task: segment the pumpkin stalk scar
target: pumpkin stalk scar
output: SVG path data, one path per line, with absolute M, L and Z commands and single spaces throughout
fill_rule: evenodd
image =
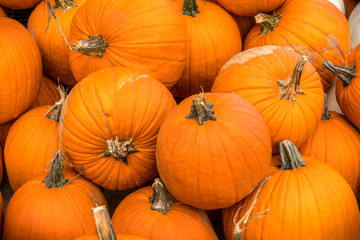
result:
M 242 240 L 243 235 L 245 230 L 247 229 L 246 225 L 248 222 L 264 216 L 268 213 L 269 209 L 267 209 L 258 213 L 254 215 L 251 215 L 252 210 L 255 208 L 258 200 L 258 196 L 266 181 L 267 181 L 272 177 L 270 176 L 266 176 L 261 182 L 258 187 L 257 192 L 256 192 L 252 203 L 249 209 L 240 220 L 236 223 L 235 219 L 236 219 L 238 214 L 240 210 L 243 206 L 240 207 L 237 211 L 233 219 L 233 221 L 235 224 L 234 232 L 235 238 L 237 240 Z
M 106 157 L 111 156 L 117 160 L 118 161 L 123 161 L 126 165 L 127 163 L 127 157 L 130 153 L 139 152 L 139 150 L 134 147 L 133 143 L 133 139 L 129 139 L 124 141 L 119 141 L 117 135 L 115 139 L 111 139 L 106 141 L 108 149 L 103 155 L 103 157 Z
M 51 161 L 46 167 L 47 170 L 50 166 L 50 170 L 46 177 L 41 182 L 45 183 L 47 188 L 51 188 L 55 187 L 58 188 L 62 187 L 67 184 L 69 180 L 64 177 L 64 168 L 65 162 L 64 151 L 62 150 L 58 150 L 54 155 L 54 157 Z
M 214 110 L 212 110 L 213 105 L 215 104 L 207 103 L 203 95 L 204 93 L 202 89 L 202 92 L 197 96 L 193 99 L 190 113 L 185 118 L 189 119 L 193 118 L 197 120 L 200 126 L 203 125 L 204 121 L 211 120 L 215 121 L 216 117 L 212 114 L 214 114 Z
M 59 84 L 57 88 L 60 94 L 60 100 L 57 102 L 46 112 L 45 117 L 52 120 L 56 122 L 59 122 L 60 116 L 65 99 L 67 95 L 66 92 L 65 88 L 61 85 Z
M 288 140 L 285 140 L 279 143 L 279 152 L 281 160 L 281 165 L 280 170 L 294 170 L 300 167 L 307 166 L 298 150 L 294 144 Z
M 153 183 L 152 186 L 153 195 L 149 199 L 150 203 L 152 203 L 151 209 L 154 210 L 161 212 L 162 212 L 165 216 L 170 209 L 171 211 L 171 207 L 175 202 L 170 198 L 166 188 L 164 184 L 160 178 L 156 178 Z
M 336 75 L 343 83 L 344 88 L 345 87 L 351 84 L 353 77 L 354 79 L 355 73 L 355 65 L 349 66 L 344 66 L 336 65 L 331 62 L 327 60 L 324 60 L 322 63 L 323 68 L 324 68 L 330 71 Z
M 269 32 L 273 30 L 276 26 L 282 16 L 282 14 L 276 16 L 274 15 L 270 15 L 262 13 L 260 13 L 255 16 L 254 16 L 256 24 L 261 24 L 262 26 L 260 36 Z
M 97 206 L 97 204 L 96 203 L 96 208 L 91 208 L 92 213 L 94 218 L 98 236 L 98 240 L 116 240 L 116 235 L 108 212 L 105 206 L 106 205 L 101 206 Z
M 301 56 L 295 66 L 293 71 L 289 77 L 283 80 L 279 80 L 277 83 L 280 89 L 279 90 L 279 98 L 281 99 L 285 99 L 289 100 L 295 107 L 296 100 L 296 96 L 299 94 L 304 94 L 304 93 L 300 88 L 300 81 L 303 69 L 307 60 L 308 60 L 306 56 Z
M 200 12 L 196 3 L 196 0 L 184 0 L 183 3 L 183 9 L 182 13 L 185 15 L 189 16 L 196 17 L 196 14 Z
M 55 0 L 55 6 L 54 4 L 53 9 L 57 9 L 62 11 L 65 12 L 70 9 L 74 7 L 76 7 L 79 5 L 75 3 L 71 0 Z

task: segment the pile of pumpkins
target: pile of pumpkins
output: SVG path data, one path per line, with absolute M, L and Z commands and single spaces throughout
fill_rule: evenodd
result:
M 360 215 L 356 197 L 360 191 L 360 71 L 356 64 L 360 59 L 360 45 L 353 46 L 348 19 L 358 0 L 350 0 L 147 0 L 0 0 L 0 49 L 0 154 L 13 193 L 0 224 L 4 240 L 37 239 L 99 239 L 202 240 L 221 239 L 232 240 L 299 239 L 328 240 L 358 240 L 360 236 Z M 120 202 L 110 220 L 107 201 L 102 190 L 127 190 L 137 188 Z M 32 9 L 26 27 L 5 15 L 8 9 Z M 222 217 L 222 230 L 215 231 L 209 217 L 214 213 Z M 103 206 L 101 214 L 96 215 L 98 206 Z M 2 179 L 3 167 L 1 163 L 0 174 Z

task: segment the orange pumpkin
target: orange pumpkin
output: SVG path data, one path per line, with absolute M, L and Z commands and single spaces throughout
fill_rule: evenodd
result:
M 0 5 L 3 7 L 10 9 L 18 10 L 25 9 L 29 9 L 35 7 L 38 3 L 42 1 L 43 0 L 15 0 L 17 1 L 11 0 L 0 0 Z
M 168 114 L 176 105 L 175 101 L 171 94 L 160 82 L 146 74 L 132 71 L 121 67 L 100 70 L 91 74 L 72 89 L 64 105 L 61 117 L 59 131 L 63 147 L 67 152 L 70 161 L 77 166 L 83 166 L 83 176 L 103 187 L 112 190 L 116 189 L 123 190 L 142 185 L 157 176 L 155 161 L 155 148 L 158 131 Z
M 246 50 L 233 57 L 229 62 L 224 65 L 217 77 L 212 88 L 212 92 L 233 92 L 241 96 L 254 105 L 262 115 L 269 129 L 272 142 L 273 152 L 277 152 L 279 142 L 288 139 L 294 143 L 297 147 L 301 147 L 309 136 L 314 133 L 321 118 L 324 100 L 324 94 L 321 83 L 321 80 L 314 67 L 308 62 L 306 58 L 301 57 L 294 51 L 289 48 L 274 46 L 265 46 Z
M 261 183 L 259 188 L 255 189 L 251 194 L 242 201 L 223 211 L 223 220 L 224 232 L 227 240 L 241 239 L 246 240 L 266 240 L 270 239 L 283 240 L 293 239 L 304 240 L 308 239 L 325 240 L 331 239 L 344 240 L 358 240 L 360 233 L 360 217 L 358 205 L 354 194 L 349 185 L 341 175 L 328 165 L 318 160 L 300 155 L 295 146 L 285 140 L 280 146 L 281 168 L 273 173 Z
M 0 17 L 7 17 L 7 15 L 2 7 L 0 7 Z
M 71 86 L 75 85 L 77 81 L 75 79 L 71 71 L 68 59 L 70 51 L 63 38 L 56 22 L 54 18 L 50 18 L 49 22 L 43 20 L 48 18 L 48 9 L 46 1 L 42 1 L 32 12 L 29 18 L 27 27 L 28 29 L 35 39 L 39 47 L 41 54 L 43 63 L 44 71 L 48 76 L 65 84 Z M 70 34 L 70 28 L 73 17 L 75 13 L 86 0 L 51 0 L 50 2 L 59 22 L 65 37 L 68 38 Z
M 244 41 L 247 35 L 252 28 L 255 24 L 254 16 L 248 17 L 233 15 L 232 16 L 237 24 L 240 31 L 242 41 Z
M 69 41 L 78 51 L 70 53 L 69 60 L 71 69 L 77 82 L 81 80 L 91 73 L 103 68 L 120 66 L 141 71 L 157 79 L 169 88 L 175 84 L 179 79 L 186 64 L 187 48 L 187 32 L 185 22 L 181 14 L 174 3 L 168 0 L 158 0 L 154 1 L 140 0 L 108 0 L 104 1 L 92 0 L 88 0 L 75 14 L 72 22 Z M 91 49 L 86 47 L 91 45 Z
M 54 105 L 61 97 L 56 83 L 45 75 L 43 75 L 43 76 L 40 88 L 39 93 L 35 101 L 31 106 L 30 109 L 37 108 L 35 107 L 46 105 Z
M 248 34 L 244 42 L 244 49 L 268 45 L 289 46 L 301 55 L 305 55 L 314 66 L 321 77 L 324 89 L 327 89 L 334 80 L 334 76 L 329 71 L 322 68 L 322 61 L 326 59 L 336 64 L 342 64 L 350 51 L 350 32 L 349 25 L 345 17 L 337 8 L 337 7 L 328 1 L 320 0 L 288 0 L 278 9 L 272 15 L 260 14 L 255 17 L 257 23 Z
M 1 98 L 0 105 L 0 123 L 4 123 L 13 120 L 28 109 L 35 100 L 40 88 L 42 73 L 41 56 L 35 41 L 25 27 L 24 27 L 18 22 L 12 19 L 3 17 L 5 18 L 0 18 L 0 51 L 3 55 L 0 59 L 0 94 Z
M 218 239 L 204 210 L 195 209 L 180 202 L 174 201 L 170 198 L 163 184 L 160 179 L 155 179 L 154 183 L 152 187 L 148 186 L 140 189 L 130 194 L 119 204 L 114 213 L 112 219 L 113 226 L 117 234 L 133 234 L 156 240 L 166 240 L 170 239 L 175 240 L 191 239 L 204 240 L 213 240 Z
M 276 9 L 282 5 L 285 1 L 286 0 L 254 0 L 250 1 L 246 0 L 217 0 L 218 3 L 231 13 L 242 16 L 253 16 L 259 13 L 264 12 L 270 12 Z
M 219 6 L 215 4 L 201 0 L 195 1 L 195 5 L 189 3 L 193 0 L 176 0 L 178 7 L 178 11 L 183 11 L 184 17 L 188 31 L 188 49 L 187 63 L 180 79 L 171 90 L 175 97 L 185 98 L 197 93 L 203 88 L 205 92 L 209 92 L 218 72 L 225 63 L 242 49 L 242 44 L 239 30 L 233 18 L 223 9 Z
M 158 138 L 156 152 L 156 162 L 160 176 L 171 194 L 178 200 L 188 205 L 203 209 L 216 209 L 230 206 L 245 197 L 249 192 L 266 174 L 271 158 L 271 147 L 270 138 L 266 124 L 255 107 L 238 95 L 229 93 L 205 93 L 195 97 L 189 97 L 179 104 L 169 115 L 161 127 Z

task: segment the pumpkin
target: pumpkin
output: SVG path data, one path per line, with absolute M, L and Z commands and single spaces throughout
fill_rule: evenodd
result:
M 18 22 L 12 19 L 3 17 L 5 18 L 0 18 L 0 35 L 2 36 L 0 39 L 0 51 L 3 55 L 0 59 L 0 94 L 1 98 L 0 105 L 0 124 L 13 120 L 28 109 L 35 100 L 40 88 L 42 73 L 41 57 L 36 43 L 29 32 Z
M 70 52 L 69 59 L 70 67 L 76 80 L 80 81 L 92 72 L 105 68 L 119 66 L 134 69 L 148 74 L 157 79 L 169 88 L 175 84 L 179 79 L 186 64 L 187 48 L 187 32 L 185 22 L 182 15 L 172 1 L 166 0 L 149 1 L 145 0 L 107 0 L 103 1 L 93 0 L 89 0 L 75 13 L 71 27 L 69 41 L 77 52 Z
M 210 91 L 211 87 L 220 68 L 232 57 L 236 54 L 241 51 L 242 47 L 241 36 L 238 28 L 233 18 L 223 9 L 219 6 L 215 4 L 201 0 L 176 0 L 178 7 L 178 11 L 183 11 L 184 17 L 188 31 L 188 49 L 187 63 L 180 79 L 171 90 L 175 97 L 185 98 L 197 93 L 203 88 L 206 92 Z
M 4 158 L 3 149 L 4 148 L 0 147 L 0 185 L 1 183 L 3 178 L 4 172 Z M 1 228 L 0 231 L 1 233 Z
M 360 128 L 360 105 L 358 99 L 360 92 L 360 75 L 360 71 L 358 67 L 358 61 L 360 61 L 360 46 L 357 46 L 351 53 L 346 60 L 344 65 L 335 65 L 333 62 L 325 60 L 323 63 L 325 68 L 331 71 L 337 76 L 336 81 L 336 86 L 335 90 L 336 96 L 337 101 L 345 117 L 358 128 Z
M 10 200 L 6 210 L 4 225 L 4 239 L 9 240 L 15 240 L 24 239 L 33 240 L 37 239 L 48 240 L 73 240 L 74 238 L 88 234 L 96 234 L 96 229 L 92 213 L 90 209 L 98 205 L 107 205 L 105 198 L 97 186 L 81 177 L 74 174 L 64 175 L 65 156 L 63 151 L 59 150 L 54 155 L 49 172 L 45 179 L 37 178 L 28 181 L 16 191 Z
M 1 124 L 0 125 L 0 146 L 3 150 L 5 145 L 5 144 L 8 133 L 11 127 L 14 123 L 17 120 L 15 119 L 13 120 L 12 120 L 8 122 Z
M 212 88 L 211 92 L 232 92 L 241 96 L 254 105 L 261 114 L 268 126 L 272 142 L 273 153 L 277 152 L 279 142 L 288 139 L 294 143 L 297 147 L 301 147 L 309 136 L 314 133 L 322 115 L 324 93 L 321 84 L 321 80 L 314 67 L 308 62 L 306 57 L 300 57 L 296 52 L 289 48 L 274 46 L 265 46 L 246 50 L 235 56 L 224 65 L 217 77 Z
M 70 51 L 63 38 L 56 22 L 54 18 L 52 18 L 47 22 L 43 20 L 48 18 L 49 10 L 46 1 L 42 1 L 32 12 L 29 18 L 27 27 L 28 29 L 35 39 L 39 47 L 43 62 L 44 72 L 53 79 L 58 80 L 67 85 L 72 86 L 77 83 L 71 71 L 68 59 Z M 53 10 L 57 17 L 65 37 L 68 38 L 70 34 L 70 28 L 73 17 L 75 13 L 86 0 L 51 0 L 50 3 L 53 7 Z
M 286 0 L 255 0 L 251 1 L 243 0 L 217 0 L 218 3 L 222 6 L 228 11 L 236 15 L 245 16 L 253 16 L 259 13 L 264 12 L 270 12 L 276 9 L 282 5 L 285 1 Z
M 255 107 L 238 95 L 230 93 L 204 93 L 185 99 L 170 113 L 161 127 L 159 132 L 156 149 L 156 162 L 160 176 L 169 191 L 177 200 L 194 207 L 204 209 L 216 209 L 230 206 L 245 197 L 249 192 L 265 175 L 271 159 L 271 147 L 270 138 L 266 124 Z
M 346 240 L 358 240 L 360 233 L 360 217 L 358 207 L 354 193 L 344 178 L 330 166 L 318 160 L 300 155 L 295 146 L 288 141 L 284 141 L 280 145 L 281 168 L 271 174 L 259 184 L 258 188 L 242 201 L 223 211 L 223 220 L 224 232 L 227 240 L 243 239 L 260 240 L 276 239 L 281 240 L 295 239 L 302 240 L 308 239 L 325 240 L 329 239 Z M 278 155 L 274 160 L 279 161 Z
M 237 24 L 240 31 L 242 42 L 244 41 L 247 35 L 252 28 L 255 24 L 255 21 L 253 15 L 252 17 L 232 15 L 232 16 Z
M 91 74 L 72 89 L 64 105 L 61 116 L 59 129 L 62 146 L 67 151 L 69 159 L 75 166 L 82 166 L 82 172 L 84 177 L 107 189 L 114 190 L 123 190 L 139 186 L 153 179 L 158 175 L 155 162 L 155 148 L 157 135 L 161 125 L 169 113 L 176 105 L 175 101 L 170 92 L 157 80 L 146 74 L 120 67 L 99 70 Z
M 43 0 L 15 0 L 17 1 L 11 0 L 0 0 L 0 5 L 3 7 L 10 9 L 18 10 L 25 9 L 29 9 L 35 7 L 38 3 L 42 1 Z
M 322 0 L 288 0 L 278 9 L 271 15 L 261 14 L 254 16 L 258 24 L 254 26 L 247 36 L 244 42 L 244 49 L 268 45 L 289 46 L 301 55 L 305 55 L 317 70 L 322 79 L 324 89 L 325 91 L 334 80 L 334 76 L 328 71 L 322 68 L 322 61 L 326 59 L 337 64 L 342 64 L 349 53 L 350 49 L 350 35 L 349 26 L 344 15 L 330 2 Z
M 360 4 L 357 4 L 355 8 L 353 10 L 348 19 L 349 27 L 350 27 L 351 43 L 351 50 L 354 50 L 357 45 L 359 45 L 360 41 L 360 28 L 358 23 L 360 20 Z
M 0 17 L 7 17 L 7 15 L 3 8 L 1 6 L 0 8 Z
M 35 107 L 46 105 L 54 105 L 61 97 L 58 88 L 57 84 L 51 79 L 45 75 L 43 75 L 43 76 L 40 88 L 39 93 L 35 101 L 31 106 L 30 109 L 37 108 Z
M 154 240 L 166 240 L 171 239 L 175 240 L 190 239 L 207 240 L 218 239 L 204 210 L 196 209 L 174 200 L 170 198 L 162 181 L 158 178 L 154 180 L 152 187 L 148 186 L 140 189 L 128 195 L 117 207 L 112 217 L 113 226 L 117 234 L 133 234 Z

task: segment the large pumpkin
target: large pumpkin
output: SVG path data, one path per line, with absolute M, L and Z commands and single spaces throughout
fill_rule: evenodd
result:
M 112 217 L 113 226 L 117 234 L 132 234 L 142 236 L 154 240 L 166 240 L 170 239 L 175 240 L 191 239 L 204 240 L 216 240 L 218 239 L 204 210 L 196 209 L 177 201 L 172 200 L 169 196 L 164 185 L 160 179 L 155 179 L 152 187 L 148 186 L 138 190 L 127 196 L 119 205 L 116 209 Z
M 142 0 L 106 0 L 102 1 L 96 0 L 89 0 L 75 13 L 70 32 L 69 44 L 75 44 L 75 48 L 80 50 L 75 52 L 71 52 L 69 59 L 71 69 L 77 81 L 81 80 L 92 72 L 109 67 L 120 66 L 128 68 L 135 69 L 150 75 L 157 79 L 169 88 L 178 81 L 186 64 L 187 48 L 187 32 L 185 22 L 181 14 L 174 3 L 169 0 L 158 0 L 154 1 Z
M 40 88 L 42 73 L 41 56 L 35 41 L 25 27 L 24 27 L 18 22 L 10 18 L 2 17 L 0 20 L 0 51 L 1 55 L 0 62 L 0 123 L 4 123 L 14 119 L 27 110 L 35 100 Z
M 287 240 L 292 239 L 305 240 L 309 239 L 324 240 L 332 239 L 343 240 L 358 240 L 360 233 L 360 217 L 359 210 L 355 196 L 349 185 L 341 175 L 328 165 L 318 160 L 300 155 L 295 146 L 285 140 L 280 147 L 281 169 L 271 173 L 269 178 L 265 179 L 260 186 L 242 201 L 223 211 L 223 223 L 225 235 L 227 240 L 241 239 L 246 240 Z
M 250 1 L 246 0 L 217 0 L 218 3 L 231 13 L 242 16 L 253 16 L 257 14 L 257 13 L 266 12 L 270 12 L 276 9 L 282 5 L 285 1 L 286 0 L 254 0 Z
M 244 42 L 244 49 L 268 45 L 289 46 L 302 55 L 306 55 L 322 78 L 323 86 L 326 90 L 335 78 L 329 71 L 322 68 L 322 61 L 326 59 L 337 64 L 342 64 L 350 51 L 350 32 L 348 23 L 345 17 L 332 3 L 322 0 L 288 0 L 278 9 L 272 15 L 260 14 L 255 16 L 257 24 L 249 33 Z
M 175 101 L 171 94 L 160 82 L 146 74 L 132 71 L 121 67 L 103 69 L 91 74 L 72 89 L 64 105 L 60 121 L 60 136 L 63 147 L 67 152 L 70 161 L 77 166 L 82 166 L 83 176 L 105 188 L 122 190 L 141 185 L 157 176 L 155 160 L 155 148 L 158 131 L 168 114 L 176 105 Z
M 297 53 L 289 48 L 274 46 L 265 46 L 246 50 L 240 53 L 234 57 L 225 64 L 219 73 L 212 88 L 212 92 L 233 92 L 241 96 L 254 105 L 262 115 L 269 129 L 272 140 L 273 151 L 277 152 L 279 142 L 289 138 L 297 147 L 301 147 L 309 136 L 314 133 L 322 115 L 324 93 L 322 89 L 321 80 L 314 67 L 304 57 L 300 57 Z
M 176 199 L 191 206 L 203 209 L 216 209 L 230 206 L 245 197 L 249 192 L 265 175 L 271 159 L 271 144 L 267 126 L 255 107 L 238 95 L 230 93 L 205 93 L 195 97 L 189 97 L 179 104 L 170 114 L 161 127 L 157 143 L 156 155 L 158 171 L 168 190 Z

